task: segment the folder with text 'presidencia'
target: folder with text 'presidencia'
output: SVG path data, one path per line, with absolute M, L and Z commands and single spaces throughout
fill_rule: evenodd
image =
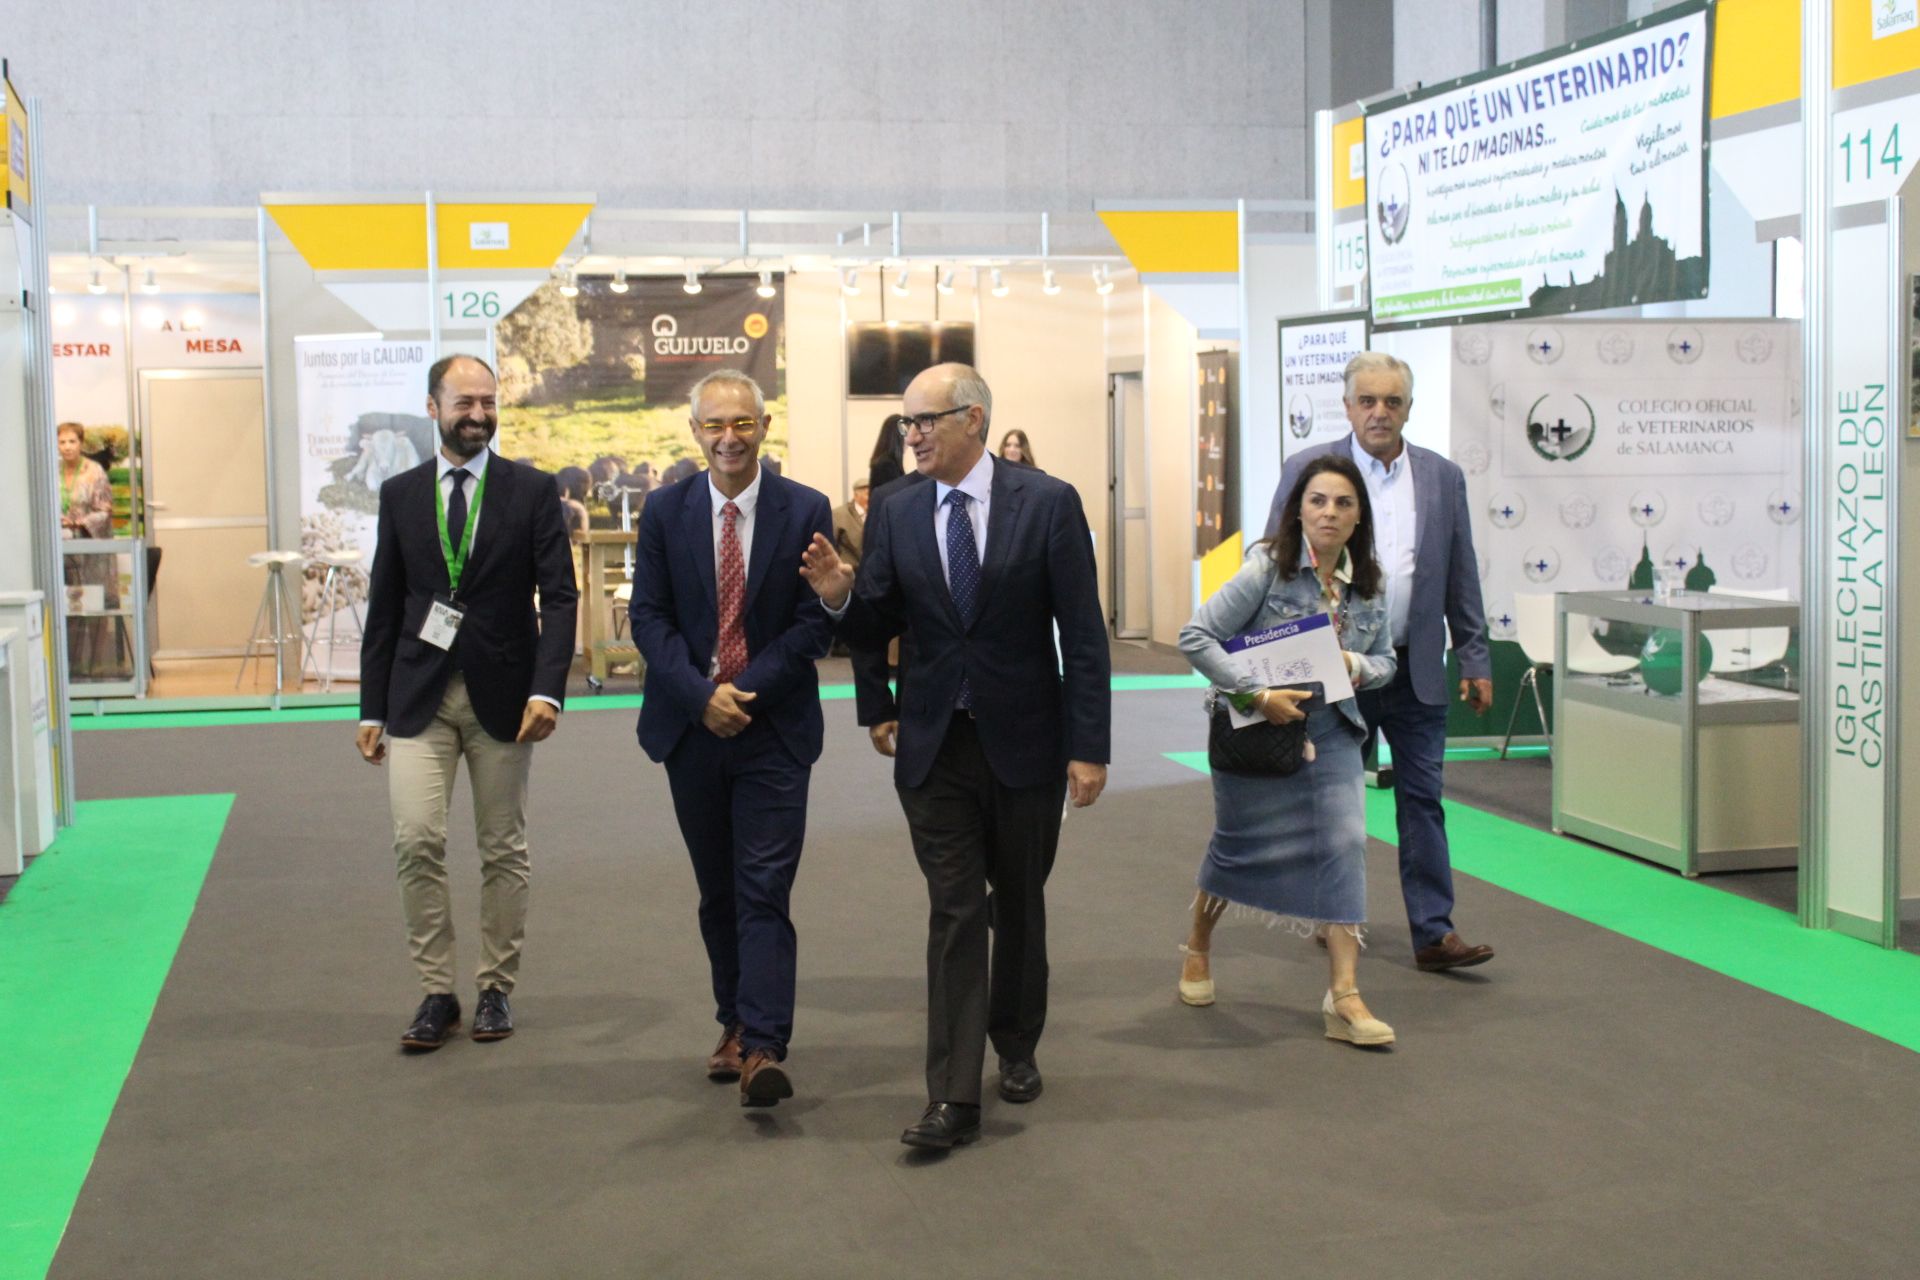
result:
M 1223 646 L 1236 670 L 1265 687 L 1320 683 L 1326 700 L 1330 704 L 1355 696 L 1336 633 L 1328 614 L 1322 612 L 1228 639 Z M 1229 704 L 1230 717 L 1235 727 L 1245 727 L 1264 719 L 1257 713 L 1243 713 Z

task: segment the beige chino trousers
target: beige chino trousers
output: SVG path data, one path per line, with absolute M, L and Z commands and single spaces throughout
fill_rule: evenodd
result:
M 453 674 L 434 720 L 418 736 L 390 739 L 388 767 L 398 875 L 411 955 L 427 995 L 454 992 L 454 932 L 446 864 L 447 819 L 458 763 L 467 763 L 482 870 L 480 914 L 481 950 L 476 984 L 511 992 L 517 975 L 528 903 L 530 863 L 526 839 L 526 801 L 533 743 L 500 742 L 487 733 L 474 714 L 462 675 Z

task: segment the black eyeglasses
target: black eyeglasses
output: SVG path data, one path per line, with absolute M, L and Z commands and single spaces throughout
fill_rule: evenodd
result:
M 931 431 L 939 419 L 964 411 L 973 406 L 961 405 L 943 411 L 913 415 L 901 415 L 898 426 L 901 436 L 905 436 L 912 430 L 917 429 L 924 435 Z

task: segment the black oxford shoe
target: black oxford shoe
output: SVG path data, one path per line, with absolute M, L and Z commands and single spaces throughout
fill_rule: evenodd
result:
M 514 1029 L 506 994 L 494 987 L 481 990 L 471 1031 L 471 1038 L 476 1041 L 496 1041 L 512 1036 Z
M 451 1034 L 460 1028 L 461 1010 L 457 998 L 450 994 L 434 994 L 426 997 L 417 1010 L 412 1023 L 403 1034 L 401 1042 L 404 1049 L 415 1052 L 428 1052 L 440 1048 Z
M 1034 1059 L 1016 1060 L 1001 1058 L 999 1062 L 1000 1072 L 998 1091 L 1001 1098 L 1010 1103 L 1020 1104 L 1030 1102 L 1038 1097 L 1042 1091 L 1043 1085 L 1041 1074 Z
M 981 1134 L 980 1125 L 981 1108 L 977 1105 L 943 1102 L 929 1103 L 921 1119 L 903 1132 L 901 1140 L 905 1145 L 934 1149 L 948 1149 L 977 1141 Z

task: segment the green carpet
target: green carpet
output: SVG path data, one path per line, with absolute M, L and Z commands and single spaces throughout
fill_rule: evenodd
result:
M 71 724 L 76 731 L 223 727 L 252 725 L 358 721 L 358 708 L 351 705 L 297 706 L 278 710 L 251 708 L 133 712 L 75 716 Z M 1182 675 L 1143 675 L 1114 677 L 1110 685 L 1115 693 L 1205 688 L 1205 680 L 1191 673 Z M 643 700 L 640 694 L 574 696 L 569 711 L 637 710 Z M 822 702 L 849 700 L 855 696 L 852 684 L 822 685 L 820 695 Z
M 1448 801 L 1445 805 L 1453 869 L 1814 1010 L 1920 1053 L 1920 955 L 1883 949 L 1833 932 L 1801 928 L 1792 914 L 1683 877 L 1641 861 Z M 1367 790 L 1368 835 L 1389 844 L 1398 844 L 1392 793 Z M 1207 773 L 1205 752 L 1165 753 L 1170 760 Z
M 32 863 L 0 907 L 0 1031 L 5 1047 L 0 1056 L 0 1280 L 43 1277 L 58 1246 L 187 925 L 234 799 L 230 794 L 85 801 L 51 848 Z

